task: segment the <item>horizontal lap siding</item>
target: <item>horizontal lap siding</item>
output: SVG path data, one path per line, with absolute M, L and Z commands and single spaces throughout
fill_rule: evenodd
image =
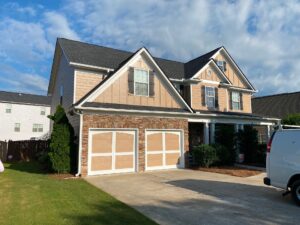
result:
M 148 117 L 138 116 L 116 115 L 104 115 L 88 114 L 83 114 L 82 152 L 82 174 L 84 177 L 87 173 L 88 147 L 88 140 L 89 128 L 138 128 L 138 171 L 145 171 L 145 129 L 179 129 L 183 130 L 184 134 L 184 149 L 186 153 L 188 150 L 188 122 L 186 119 L 170 118 Z M 186 164 L 187 166 L 187 160 L 185 160 Z
M 104 74 L 102 73 L 91 72 L 79 70 L 77 70 L 76 73 L 76 79 L 75 102 L 77 102 L 78 101 L 90 91 L 104 79 Z

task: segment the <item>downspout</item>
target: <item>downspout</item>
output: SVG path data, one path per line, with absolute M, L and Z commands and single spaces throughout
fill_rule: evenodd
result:
M 75 109 L 74 112 L 74 113 L 80 116 L 80 119 L 79 123 L 80 121 L 79 137 L 79 144 L 78 159 L 78 170 L 76 174 L 74 175 L 77 177 L 81 175 L 81 163 L 82 147 L 82 130 L 83 122 L 82 118 L 83 116 L 80 110 L 78 113 Z

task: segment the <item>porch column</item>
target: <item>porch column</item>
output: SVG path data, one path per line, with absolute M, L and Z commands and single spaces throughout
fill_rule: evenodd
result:
M 239 124 L 234 124 L 234 130 L 236 134 L 239 130 Z
M 271 136 L 271 126 L 269 125 L 267 125 L 266 134 L 266 140 L 267 138 L 266 143 L 267 143 Z
M 204 122 L 204 144 L 209 144 L 209 125 L 207 121 L 205 124 Z
M 215 142 L 215 123 L 210 123 L 210 144 L 214 144 Z
M 240 130 L 244 130 L 244 124 L 240 124 L 239 128 Z

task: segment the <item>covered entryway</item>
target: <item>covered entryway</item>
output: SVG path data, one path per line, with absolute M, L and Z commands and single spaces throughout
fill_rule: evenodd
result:
M 151 170 L 166 169 L 184 167 L 184 159 L 182 152 L 183 152 L 182 143 L 182 132 L 177 130 L 147 130 L 145 135 L 146 139 L 146 147 L 145 151 L 146 159 L 146 165 L 145 170 Z
M 115 173 L 130 172 L 134 172 L 136 169 L 136 130 L 127 130 L 123 129 L 117 130 L 109 130 L 93 129 L 95 130 L 90 130 L 89 135 L 88 173 L 88 175 L 105 174 Z

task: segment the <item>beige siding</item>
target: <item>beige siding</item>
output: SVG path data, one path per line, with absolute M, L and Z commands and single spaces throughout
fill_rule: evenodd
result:
M 227 77 L 233 85 L 234 86 L 242 88 L 248 88 L 248 87 L 243 80 L 239 77 L 238 72 L 230 62 L 225 57 L 222 53 L 218 53 L 217 57 L 216 55 L 216 60 L 221 61 L 226 61 L 226 68 L 227 68 L 225 72 L 224 72 Z
M 216 69 L 215 69 L 210 66 L 208 66 L 207 69 L 203 70 L 197 77 L 199 79 L 214 81 L 218 82 L 222 82 L 224 79 L 225 78 L 221 79 L 220 76 L 219 74 L 218 76 Z
M 99 73 L 86 71 L 80 70 L 76 70 L 76 78 L 75 101 L 76 102 L 78 101 L 84 96 L 98 84 L 104 79 L 104 75 L 103 73 Z
M 171 92 L 168 86 L 165 81 L 161 79 L 157 74 L 154 79 L 154 92 L 155 92 L 154 96 L 149 97 L 143 96 L 136 96 L 128 92 L 128 77 L 129 69 L 123 74 L 106 89 L 94 100 L 94 102 L 109 103 L 124 104 L 135 105 L 152 106 L 174 108 L 181 108 L 181 107 Z M 153 70 L 149 63 L 143 58 L 139 59 L 132 67 L 148 70 Z

